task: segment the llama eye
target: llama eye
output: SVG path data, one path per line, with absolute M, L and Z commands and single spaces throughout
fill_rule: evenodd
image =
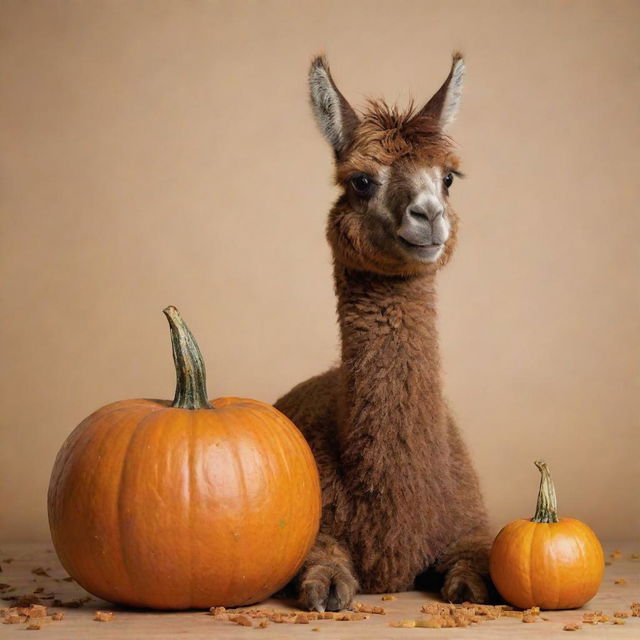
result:
M 443 179 L 444 184 L 447 189 L 450 187 L 453 181 L 453 175 L 452 173 L 448 173 Z
M 377 184 L 371 177 L 365 174 L 357 174 L 351 178 L 350 182 L 353 188 L 359 196 L 367 198 L 372 196 L 376 188 Z

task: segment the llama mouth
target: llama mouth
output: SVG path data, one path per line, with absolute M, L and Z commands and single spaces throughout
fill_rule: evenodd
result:
M 440 254 L 444 247 L 444 243 L 416 244 L 408 241 L 398 235 L 398 237 L 402 246 L 413 254 L 421 258 L 425 258 L 428 260 L 435 260 Z

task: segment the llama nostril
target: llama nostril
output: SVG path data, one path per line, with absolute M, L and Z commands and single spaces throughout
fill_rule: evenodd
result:
M 409 215 L 420 220 L 432 222 L 440 215 L 444 214 L 444 208 L 439 204 L 430 204 L 428 205 L 412 205 L 408 210 Z
M 409 210 L 409 214 L 414 217 L 421 218 L 427 221 L 430 219 L 428 214 L 426 210 L 419 208 L 421 209 L 415 208 L 410 208 Z

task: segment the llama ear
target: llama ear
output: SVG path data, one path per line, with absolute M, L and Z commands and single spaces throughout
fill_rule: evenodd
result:
M 332 146 L 337 156 L 341 155 L 352 142 L 355 130 L 359 123 L 358 117 L 353 109 L 337 88 L 331 76 L 328 63 L 324 56 L 318 56 L 312 61 L 309 73 L 309 80 L 310 100 L 316 121 L 323 134 Z
M 439 124 L 441 130 L 446 130 L 456 117 L 460 103 L 465 67 L 461 52 L 454 52 L 450 73 L 441 87 L 421 110 L 416 117 L 428 117 L 436 120 Z

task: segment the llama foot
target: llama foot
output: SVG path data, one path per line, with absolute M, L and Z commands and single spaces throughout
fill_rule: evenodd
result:
M 335 564 L 329 565 L 316 565 L 309 567 L 300 581 L 299 596 L 302 605 L 312 611 L 322 612 L 327 611 L 337 611 L 350 608 L 357 589 L 357 582 L 348 569 Z
M 489 601 L 489 595 L 487 586 L 481 574 L 474 570 L 467 561 L 459 561 L 447 572 L 441 592 L 442 597 L 446 601 L 454 603 L 469 602 L 481 604 Z

